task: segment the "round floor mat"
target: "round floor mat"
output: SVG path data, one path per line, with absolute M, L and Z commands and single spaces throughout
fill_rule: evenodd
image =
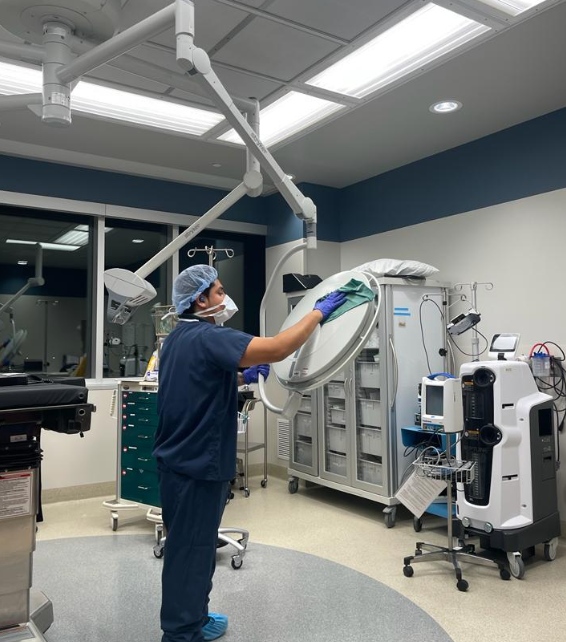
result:
M 219 549 L 214 589 L 211 598 L 211 609 L 229 615 L 230 623 L 224 642 L 333 642 L 360 642 L 381 640 L 400 642 L 417 638 L 425 642 L 452 642 L 446 632 L 420 608 L 399 593 L 360 573 L 325 559 L 299 552 L 250 542 L 242 569 L 235 571 L 230 567 L 230 548 Z M 64 539 L 39 542 L 34 559 L 34 586 L 47 594 L 54 604 L 55 622 L 45 636 L 51 642 L 159 642 L 161 635 L 159 624 L 161 561 L 154 558 L 152 551 L 152 538 L 144 535 L 109 536 Z

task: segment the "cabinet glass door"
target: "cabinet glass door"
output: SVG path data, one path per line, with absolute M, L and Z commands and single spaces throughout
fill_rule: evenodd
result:
M 351 382 L 346 373 L 340 373 L 331 381 L 324 385 L 322 399 L 323 424 L 324 428 L 321 452 L 321 476 L 334 481 L 343 482 L 349 479 L 349 465 L 348 426 L 350 422 L 348 418 L 349 408 L 348 393 Z
M 382 397 L 379 329 L 376 327 L 365 347 L 355 361 L 355 453 L 354 457 L 355 469 L 355 485 L 361 487 L 379 492 L 384 484 L 383 458 L 385 455 L 382 436 L 383 419 L 382 404 L 387 402 Z
M 318 475 L 317 452 L 316 393 L 314 393 L 303 396 L 299 409 L 292 421 L 292 435 L 291 468 L 299 470 L 316 476 Z

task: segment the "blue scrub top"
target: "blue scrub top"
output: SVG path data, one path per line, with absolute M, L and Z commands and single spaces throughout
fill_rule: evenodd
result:
M 189 322 L 181 321 L 165 341 L 160 355 L 158 402 L 159 423 L 153 453 L 160 468 L 202 480 L 225 481 L 232 480 L 236 476 L 237 438 L 237 377 L 239 364 L 253 336 L 233 329 L 219 326 L 202 320 Z

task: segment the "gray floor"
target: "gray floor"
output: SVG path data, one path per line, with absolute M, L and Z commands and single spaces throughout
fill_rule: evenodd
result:
M 230 617 L 230 627 L 224 641 L 269 642 L 323 641 L 358 642 L 385 640 L 395 642 L 417 639 L 421 642 L 451 642 L 451 638 L 430 616 L 401 594 L 362 574 L 333 562 L 309 554 L 251 542 L 242 569 L 235 571 L 230 567 L 230 554 L 227 548 L 219 552 L 215 584 L 210 608 L 225 613 Z M 82 639 L 91 642 L 158 642 L 160 638 L 159 617 L 161 562 L 153 557 L 151 536 L 134 535 L 61 539 L 39 542 L 34 560 L 34 585 L 44 591 L 54 603 L 55 622 L 46 636 L 50 642 L 75 642 Z

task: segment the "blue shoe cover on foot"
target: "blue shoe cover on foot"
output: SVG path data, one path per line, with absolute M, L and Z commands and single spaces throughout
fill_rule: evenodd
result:
M 216 613 L 208 613 L 209 621 L 202 629 L 203 639 L 208 642 L 219 638 L 226 633 L 228 626 L 228 616 Z

